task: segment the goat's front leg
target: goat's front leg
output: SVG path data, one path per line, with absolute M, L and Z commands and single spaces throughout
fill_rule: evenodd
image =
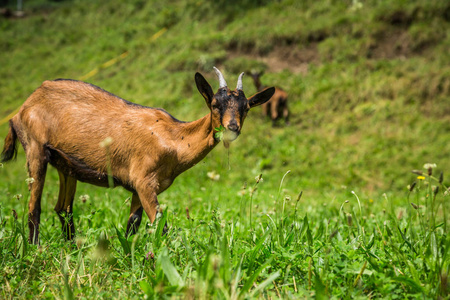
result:
M 151 223 L 153 224 L 156 218 L 156 216 L 159 210 L 159 203 L 157 199 L 157 195 L 155 191 L 149 188 L 144 190 L 138 191 L 139 198 L 142 206 L 144 210 L 149 218 Z
M 127 225 L 126 236 L 127 238 L 132 235 L 133 235 L 137 232 L 141 222 L 143 209 L 141 202 L 138 195 L 135 192 L 132 197 L 132 199 L 130 211 L 130 216 Z
M 159 203 L 157 199 L 157 193 L 152 189 L 148 187 L 145 187 L 145 188 L 138 190 L 138 194 L 140 201 L 141 204 L 144 210 L 149 218 L 151 223 L 153 224 L 156 218 L 157 214 L 157 213 L 161 211 L 159 205 Z M 168 231 L 167 221 L 164 226 L 163 235 Z
M 266 117 L 269 115 L 270 106 L 270 102 L 270 101 L 263 104 L 262 105 L 262 114 L 265 118 Z

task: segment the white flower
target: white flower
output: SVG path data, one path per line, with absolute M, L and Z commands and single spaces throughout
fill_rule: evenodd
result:
M 79 197 L 80 201 L 82 201 L 84 203 L 88 200 L 90 199 L 89 195 L 85 194 L 87 195 L 80 195 Z
M 246 194 L 246 190 L 244 189 L 243 189 L 238 192 L 237 193 L 238 196 L 244 196 Z
M 428 170 L 429 168 L 433 168 L 432 169 L 437 167 L 438 166 L 434 163 L 428 163 L 424 164 L 423 168 Z
M 214 181 L 218 181 L 220 178 L 220 174 L 218 174 L 214 171 L 210 171 L 212 172 L 207 172 L 207 174 L 208 178 L 209 178 Z

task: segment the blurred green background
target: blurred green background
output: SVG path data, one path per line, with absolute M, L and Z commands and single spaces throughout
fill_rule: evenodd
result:
M 60 186 L 56 170 L 49 168 L 42 201 L 41 247 L 30 246 L 26 241 L 28 189 L 25 156 L 21 148 L 16 162 L 0 165 L 0 298 L 124 299 L 161 298 L 211 299 L 290 298 L 343 299 L 448 297 L 449 237 L 447 230 L 448 174 L 450 167 L 450 1 L 435 0 L 394 1 L 382 0 L 276 0 L 196 0 L 143 1 L 24 0 L 18 13 L 18 1 L 0 0 L 0 141 L 7 135 L 9 118 L 44 80 L 63 78 L 85 80 L 123 98 L 147 106 L 163 108 L 184 122 L 198 119 L 210 112 L 195 87 L 194 72 L 202 72 L 216 92 L 219 83 L 211 67 L 218 66 L 233 89 L 240 73 L 244 71 L 244 91 L 248 97 L 256 92 L 249 72 L 263 70 L 262 84 L 280 86 L 289 93 L 290 125 L 279 122 L 275 128 L 258 107 L 249 112 L 240 137 L 226 150 L 221 143 L 204 160 L 177 178 L 172 186 L 157 198 L 166 211 L 169 233 L 161 236 L 164 221 L 150 227 L 146 216 L 138 234 L 126 240 L 122 235 L 129 216 L 130 193 L 122 188 L 111 190 L 79 183 L 74 208 L 76 243 L 64 243 L 54 207 Z M 436 164 L 432 176 L 418 176 L 426 163 Z M 264 181 L 254 181 L 261 174 Z
M 222 70 L 230 86 L 234 86 L 239 73 L 245 71 L 244 90 L 249 97 L 256 91 L 248 72 L 252 70 L 264 70 L 263 84 L 280 86 L 289 93 L 291 124 L 287 127 L 282 122 L 275 128 L 261 114 L 261 108 L 256 108 L 249 114 L 241 136 L 227 151 L 221 144 L 200 164 L 179 177 L 172 188 L 166 192 L 162 202 L 172 203 L 187 191 L 193 194 L 202 193 L 201 186 L 209 183 L 208 172 L 216 172 L 221 178 L 213 187 L 219 191 L 233 189 L 237 191 L 262 172 L 264 181 L 261 192 L 268 199 L 277 194 L 282 176 L 290 169 L 283 186 L 284 192 L 293 197 L 303 190 L 303 201 L 325 203 L 333 199 L 349 197 L 352 189 L 366 199 L 380 197 L 383 193 L 403 192 L 416 177 L 409 171 L 422 168 L 425 163 L 436 163 L 438 172 L 449 170 L 450 136 L 450 3 L 446 1 L 419 0 L 415 1 L 274 1 L 254 0 L 232 1 L 190 1 L 186 0 L 158 1 L 30 1 L 23 2 L 24 17 L 16 17 L 16 1 L 4 1 L 0 23 L 0 119 L 0 139 L 7 134 L 7 119 L 44 80 L 60 78 L 83 79 L 128 100 L 144 105 L 164 108 L 177 118 L 186 121 L 198 119 L 208 113 L 204 100 L 197 92 L 193 78 L 196 70 L 205 75 L 215 91 L 219 85 L 211 67 L 216 66 Z M 18 164 L 6 164 L 1 170 L 1 187 L 5 190 L 14 180 L 25 180 L 24 157 L 21 153 Z M 48 176 L 56 182 L 57 175 Z

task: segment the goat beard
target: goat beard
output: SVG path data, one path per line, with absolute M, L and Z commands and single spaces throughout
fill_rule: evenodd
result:
M 238 136 L 238 133 L 231 131 L 225 131 L 224 133 L 223 140 L 224 146 L 227 150 L 229 147 L 231 142 L 235 140 Z

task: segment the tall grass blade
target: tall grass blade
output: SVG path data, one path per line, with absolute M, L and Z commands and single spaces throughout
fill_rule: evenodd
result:
M 195 268 L 198 268 L 198 262 L 195 256 L 194 255 L 188 239 L 187 238 L 185 233 L 184 232 L 181 236 L 182 240 L 183 243 L 189 258 L 189 261 L 193 264 Z
M 147 297 L 153 297 L 155 293 L 153 287 L 146 281 L 143 280 L 139 282 L 139 285 Z
M 114 227 L 120 243 L 124 252 L 126 256 L 130 256 L 131 254 L 131 247 L 129 242 L 128 241 L 118 228 L 113 224 L 113 228 Z
M 272 258 L 270 258 L 265 262 L 254 272 L 252 274 L 245 282 L 239 294 L 239 297 L 243 297 L 249 290 L 253 285 L 261 272 L 269 265 L 272 260 Z M 269 283 L 271 282 L 270 280 Z
M 179 274 L 175 267 L 170 260 L 169 256 L 168 255 L 168 248 L 164 247 L 161 252 L 161 253 L 158 257 L 158 263 L 160 264 L 163 271 L 169 281 L 173 286 L 181 287 L 185 286 L 182 278 Z
M 326 287 L 319 276 L 317 274 L 315 277 L 315 299 L 320 300 L 322 300 L 329 299 L 329 298 L 326 293 Z
M 414 292 L 419 292 L 424 293 L 424 290 L 422 286 L 415 281 L 409 277 L 401 275 L 402 276 L 395 276 L 391 279 L 397 282 L 402 283 L 413 289 Z
M 251 251 L 250 255 L 249 256 L 249 260 L 250 262 L 248 268 L 248 272 L 252 272 L 253 270 L 253 266 L 257 261 L 256 257 L 264 245 L 264 243 L 269 235 L 272 233 L 272 229 L 268 229 L 265 233 L 258 241 Z
M 68 255 L 64 258 L 62 257 L 61 262 L 62 260 L 62 267 L 61 265 L 63 275 L 64 287 L 64 299 L 67 300 L 73 300 L 74 298 L 73 290 L 72 289 L 69 283 L 68 266 L 69 259 L 70 259 Z
M 158 222 L 157 228 L 155 234 L 155 245 L 158 249 L 160 246 L 163 238 L 164 228 L 166 226 L 167 216 L 167 210 L 168 209 L 164 210 L 162 216 Z
M 238 285 L 242 275 L 242 266 L 244 258 L 244 256 L 242 256 L 238 265 L 237 269 L 235 273 L 236 273 L 232 281 L 231 286 L 231 299 L 237 299 L 238 293 L 237 295 L 238 289 Z
M 258 285 L 257 286 L 253 291 L 251 295 L 253 297 L 258 293 L 262 291 L 263 290 L 276 279 L 280 276 L 280 271 L 276 271 L 275 273 L 271 274 L 268 278 Z

